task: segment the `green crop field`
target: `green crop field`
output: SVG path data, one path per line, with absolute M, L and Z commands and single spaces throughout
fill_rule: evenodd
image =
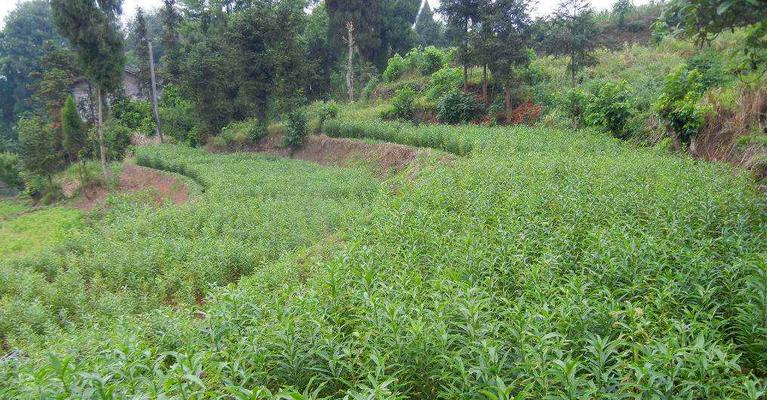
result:
M 141 148 L 138 163 L 188 176 L 205 189 L 187 204 L 154 209 L 129 200 L 116 200 L 100 225 L 70 238 L 42 255 L 6 263 L 0 268 L 0 337 L 13 356 L 0 362 L 0 398 L 162 398 L 342 398 L 361 399 L 720 398 L 759 399 L 767 352 L 767 267 L 763 245 L 767 231 L 763 200 L 750 178 L 727 167 L 698 162 L 632 146 L 596 133 L 523 128 L 436 127 L 405 127 L 408 141 L 450 150 L 427 138 L 452 136 L 459 147 L 473 149 L 454 161 L 439 163 L 408 179 L 398 178 L 395 192 L 363 170 L 320 167 L 306 162 L 243 154 L 221 155 L 175 146 Z M 357 137 L 390 138 L 358 132 Z

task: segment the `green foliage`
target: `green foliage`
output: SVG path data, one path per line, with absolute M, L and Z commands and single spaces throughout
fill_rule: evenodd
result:
M 61 126 L 63 137 L 63 147 L 71 161 L 77 160 L 85 156 L 84 151 L 88 142 L 87 131 L 84 123 L 81 118 L 73 97 L 69 96 L 64 104 L 61 113 Z
M 120 124 L 134 132 L 149 136 L 155 135 L 155 124 L 152 112 L 152 106 L 149 101 L 139 100 L 132 100 L 126 97 L 123 97 L 116 100 L 112 103 L 112 118 L 118 120 Z
M 467 155 L 473 150 L 473 142 L 457 135 L 449 128 L 438 126 L 426 126 L 417 128 L 407 125 L 377 122 L 362 122 L 339 119 L 331 121 L 326 125 L 325 134 L 331 137 L 336 137 L 360 139 L 371 139 L 397 143 L 410 146 L 431 148 L 463 156 Z
M 21 162 L 17 154 L 13 153 L 0 152 L 0 181 L 8 187 L 11 188 L 19 189 L 23 188 L 23 182 L 21 174 Z
M 437 117 L 441 122 L 449 124 L 456 124 L 469 122 L 474 120 L 481 115 L 481 106 L 474 96 L 458 90 L 453 90 L 441 98 L 437 105 Z
M 40 71 L 45 75 L 51 68 L 45 65 L 45 59 L 52 52 L 52 48 L 63 45 L 63 39 L 55 30 L 49 2 L 44 0 L 35 0 L 18 3 L 7 3 L 17 5 L 5 16 L 0 33 L 0 74 L 2 78 L 0 82 L 0 137 L 13 138 L 12 129 L 18 118 L 26 111 L 30 111 L 34 103 L 31 98 L 44 76 L 41 76 Z
M 400 180 L 395 193 L 361 170 L 322 167 L 298 161 L 262 157 L 250 154 L 218 155 L 171 145 L 139 149 L 138 160 L 194 172 L 207 189 L 197 200 L 181 207 L 146 208 L 115 200 L 104 227 L 76 234 L 47 254 L 2 265 L 0 327 L 8 344 L 26 355 L 0 363 L 2 398 L 74 396 L 100 386 L 115 397 L 274 398 L 274 394 L 300 392 L 307 398 L 510 398 L 625 398 L 658 396 L 698 399 L 759 399 L 762 395 L 761 309 L 764 226 L 761 196 L 746 176 L 723 166 L 692 162 L 585 131 L 467 126 L 453 127 L 346 121 L 342 117 L 326 124 L 363 133 L 372 129 L 415 141 L 438 135 L 474 145 L 471 155 L 435 163 Z
M 442 69 L 447 63 L 446 59 L 447 57 L 444 51 L 434 46 L 427 46 L 423 51 L 419 67 L 420 71 L 423 75 L 430 75 Z
M 131 146 L 131 130 L 122 124 L 121 121 L 114 118 L 111 118 L 106 121 L 103 127 L 104 140 L 107 148 L 107 161 L 122 161 Z M 94 153 L 98 152 L 94 149 Z
M 119 88 L 121 83 L 125 61 L 123 50 L 123 40 L 119 25 L 119 16 L 121 9 L 121 1 L 81 1 L 51 0 L 51 5 L 54 22 L 60 34 L 67 39 L 75 51 L 82 67 L 84 75 L 90 79 L 95 85 L 105 91 L 109 91 Z
M 252 118 L 245 121 L 235 122 L 230 123 L 222 129 L 220 135 L 213 138 L 213 144 L 218 147 L 227 148 L 230 150 L 242 150 L 248 145 L 255 144 L 261 139 L 267 136 L 268 132 L 266 126 L 256 118 Z
M 392 82 L 401 77 L 407 68 L 407 64 L 405 61 L 405 59 L 398 54 L 396 54 L 388 60 L 387 66 L 383 73 L 383 78 L 385 82 Z
M 158 103 L 158 111 L 163 132 L 164 135 L 174 138 L 178 142 L 194 146 L 199 144 L 196 137 L 190 133 L 197 124 L 197 120 L 194 116 L 194 111 L 192 102 L 182 96 L 178 86 L 174 85 L 166 85 L 163 90 L 162 96 Z
M 296 148 L 303 145 L 309 133 L 307 127 L 307 117 L 305 111 L 301 110 L 297 110 L 287 114 L 286 131 L 283 141 L 284 146 L 292 148 Z
M 617 138 L 627 138 L 630 132 L 627 125 L 629 120 L 633 114 L 634 106 L 630 100 L 632 94 L 631 89 L 625 81 L 617 83 L 606 81 L 597 87 L 595 91 L 589 97 L 585 108 L 584 119 L 587 125 L 597 127 L 610 133 Z
M 598 44 L 596 38 L 599 32 L 595 22 L 593 10 L 587 0 L 564 0 L 554 13 L 554 19 L 551 31 L 547 33 L 547 46 L 552 54 L 569 57 L 569 63 L 567 68 L 573 84 L 575 84 L 577 73 L 587 66 L 593 65 L 595 61 L 593 53 Z
M 65 240 L 84 225 L 82 215 L 79 210 L 63 207 L 47 207 L 35 209 L 21 208 L 18 215 L 0 216 L 0 240 L 3 244 L 0 248 L 0 256 L 6 260 L 26 255 L 36 254 L 42 251 L 47 247 Z M 25 312 L 15 307 L 13 311 L 9 310 L 0 311 L 0 329 L 7 332 L 14 322 L 25 323 L 32 321 L 40 321 L 41 315 L 35 315 L 39 310 L 33 305 Z M 8 305 L 8 297 L 4 297 L 0 302 L 4 305 Z M 7 295 L 8 286 L 2 286 L 1 290 Z M 4 203 L 0 201 L 0 210 Z M 0 276 L 4 275 L 5 271 L 1 271 Z M 16 315 L 11 314 L 15 311 Z
M 458 89 L 462 81 L 462 74 L 460 69 L 458 68 L 445 67 L 432 74 L 429 86 L 426 92 L 426 98 L 433 101 L 437 101 L 452 91 Z
M 22 171 L 22 178 L 24 182 L 24 189 L 23 194 L 30 197 L 36 204 L 49 205 L 61 200 L 64 198 L 61 187 L 58 183 L 47 177 L 34 174 L 27 171 Z
M 60 167 L 62 161 L 59 155 L 55 151 L 54 134 L 52 129 L 41 121 L 39 117 L 26 115 L 18 121 L 17 132 L 19 143 L 19 157 L 24 170 L 32 174 L 50 178 L 55 171 Z
M 671 132 L 677 136 L 682 143 L 689 144 L 691 140 L 700 130 L 703 126 L 707 109 L 699 104 L 705 88 L 700 72 L 694 69 L 690 70 L 683 64 L 673 73 L 667 77 L 663 91 L 655 106 L 656 110 Z
M 445 34 L 445 28 L 442 23 L 434 19 L 434 14 L 428 2 L 425 2 L 417 18 L 417 21 L 415 25 L 415 31 L 417 35 L 417 41 L 420 46 L 428 47 L 435 46 L 442 46 L 446 45 Z
M 414 89 L 408 86 L 396 91 L 395 95 L 392 99 L 392 106 L 393 112 L 392 117 L 396 119 L 408 120 L 412 120 L 414 115 L 414 103 L 417 95 Z
M 331 101 L 322 103 L 318 114 L 319 122 L 319 131 L 322 131 L 326 121 L 338 118 L 339 112 L 339 108 L 337 103 Z

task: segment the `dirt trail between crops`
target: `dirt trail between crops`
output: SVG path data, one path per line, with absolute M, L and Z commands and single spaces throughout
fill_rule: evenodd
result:
M 147 190 L 155 203 L 159 205 L 169 201 L 175 204 L 185 203 L 189 198 L 189 191 L 186 185 L 178 178 L 154 169 L 134 165 L 125 164 L 118 179 L 119 183 L 116 191 L 121 192 L 134 193 L 140 191 Z M 104 203 L 106 198 L 110 193 L 106 188 L 99 187 L 85 189 L 82 198 L 75 202 L 75 207 L 85 210 L 90 210 Z
M 271 135 L 259 141 L 256 145 L 248 146 L 242 149 L 225 149 L 209 147 L 209 151 L 218 152 L 247 151 L 271 154 L 278 156 L 314 162 L 322 165 L 345 166 L 352 166 L 361 164 L 373 166 L 378 174 L 383 175 L 403 170 L 421 158 L 425 158 L 435 153 L 433 149 L 418 148 L 392 143 L 369 143 L 359 140 L 333 138 L 323 135 L 314 135 L 307 138 L 304 146 L 292 152 L 281 146 L 282 138 L 278 135 Z M 447 155 L 440 155 L 440 160 L 452 158 Z

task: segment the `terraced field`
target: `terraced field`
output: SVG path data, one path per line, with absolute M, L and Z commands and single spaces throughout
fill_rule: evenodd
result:
M 156 209 L 133 201 L 115 202 L 102 227 L 79 235 L 43 255 L 0 267 L 0 335 L 6 355 L 0 366 L 0 397 L 155 398 L 543 399 L 610 398 L 758 399 L 763 396 L 767 359 L 767 275 L 764 198 L 748 177 L 723 166 L 701 163 L 629 145 L 594 133 L 529 129 L 418 127 L 395 128 L 382 122 L 360 122 L 346 118 L 327 128 L 328 135 L 360 137 L 440 148 L 463 156 L 383 183 L 362 169 L 321 167 L 304 162 L 245 154 L 217 155 L 174 146 L 140 149 L 139 163 L 189 176 L 205 190 L 186 205 Z

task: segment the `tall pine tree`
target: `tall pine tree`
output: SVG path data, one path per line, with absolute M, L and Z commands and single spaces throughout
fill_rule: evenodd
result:
M 464 90 L 468 90 L 468 69 L 471 62 L 471 57 L 469 45 L 469 33 L 474 24 L 479 21 L 480 13 L 480 6 L 487 2 L 479 0 L 442 0 L 439 13 L 447 17 L 448 27 L 453 33 L 454 40 L 458 42 L 459 51 L 458 56 L 463 66 L 464 74 L 463 80 Z
M 138 72 L 139 84 L 139 89 L 143 96 L 147 97 L 151 89 L 150 87 L 151 81 L 149 59 L 148 32 L 143 10 L 139 7 L 136 12 L 135 21 L 133 25 L 134 33 L 133 37 L 135 41 L 135 53 Z
M 176 8 L 176 0 L 164 0 L 164 5 L 160 12 L 161 17 L 162 31 L 161 43 L 165 51 L 161 61 L 162 69 L 161 69 L 164 80 L 173 83 L 178 83 L 180 73 L 181 55 L 178 29 L 182 20 L 181 16 Z
M 434 19 L 434 13 L 426 0 L 417 18 L 415 29 L 417 36 L 417 41 L 420 46 L 424 47 L 432 45 L 435 46 L 440 46 L 444 45 L 444 26 L 439 22 Z
M 120 87 L 125 61 L 123 50 L 123 39 L 119 29 L 119 16 L 121 12 L 122 0 L 52 0 L 51 4 L 55 23 L 61 35 L 68 39 L 76 53 L 82 69 L 85 75 L 96 87 L 97 107 L 98 111 L 97 126 L 100 156 L 103 173 L 108 178 L 106 147 L 103 132 L 103 107 L 105 94 Z
M 597 38 L 599 31 L 595 21 L 594 12 L 588 0 L 563 0 L 555 11 L 551 32 L 548 39 L 548 45 L 554 54 L 566 56 L 569 58 L 568 71 L 571 75 L 572 83 L 576 84 L 577 73 L 585 67 L 593 64 L 595 60 L 593 52 L 597 45 Z

